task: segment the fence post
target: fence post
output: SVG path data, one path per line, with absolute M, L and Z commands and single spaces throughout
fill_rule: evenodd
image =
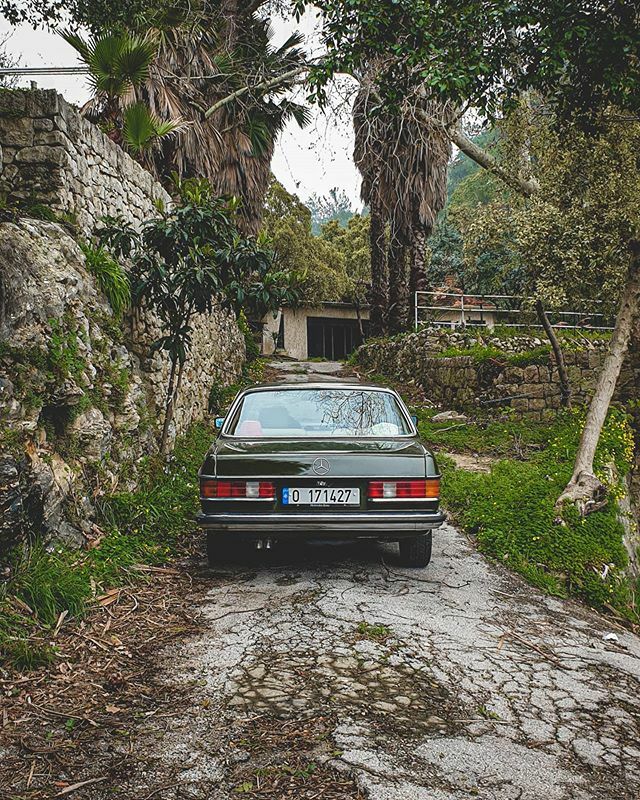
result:
M 418 291 L 416 290 L 414 294 L 414 331 L 417 332 L 418 330 Z

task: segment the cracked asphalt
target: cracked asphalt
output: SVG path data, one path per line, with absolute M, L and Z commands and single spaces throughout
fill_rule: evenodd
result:
M 238 797 L 370 798 L 374 800 L 461 800 L 473 797 L 494 800 L 636 800 L 640 797 L 640 638 L 578 604 L 545 596 L 501 566 L 486 561 L 461 532 L 448 525 L 434 532 L 433 562 L 425 569 L 400 568 L 395 546 L 369 543 L 345 546 L 305 545 L 244 554 L 236 563 L 202 575 L 208 588 L 201 603 L 202 632 L 159 655 L 157 680 L 183 699 L 171 716 L 162 720 L 148 719 L 136 734 L 136 751 L 146 751 L 145 765 L 122 776 L 117 796 L 199 800 Z M 303 794 L 282 790 L 274 774 L 293 775 L 306 787 Z M 312 379 L 317 366 L 294 364 L 291 375 Z M 113 790 L 96 786 L 92 798 L 114 797 Z
M 614 644 L 602 640 L 612 627 L 606 620 L 576 604 L 545 597 L 502 568 L 488 563 L 454 527 L 446 526 L 435 535 L 433 564 L 421 571 L 398 567 L 392 545 L 308 546 L 262 554 L 217 573 L 203 603 L 204 631 L 161 658 L 160 680 L 189 690 L 192 700 L 154 735 L 153 722 L 144 729 L 149 742 L 147 767 L 123 784 L 136 797 L 156 773 L 170 776 L 172 785 L 155 796 L 170 798 L 231 798 L 249 784 L 238 783 L 238 764 L 244 777 L 264 770 L 265 754 L 255 755 L 248 726 L 258 719 L 267 728 L 323 718 L 323 736 L 312 758 L 352 776 L 361 796 L 382 800 L 456 800 L 472 797 L 528 800 L 637 799 L 640 795 L 640 639 L 619 629 Z M 287 759 L 275 747 L 268 755 L 271 765 Z

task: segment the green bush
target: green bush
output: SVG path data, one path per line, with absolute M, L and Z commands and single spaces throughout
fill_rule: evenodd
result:
M 115 315 L 119 316 L 131 305 L 131 290 L 129 278 L 122 266 L 102 247 L 95 247 L 88 243 L 79 245 L 85 255 L 87 270 L 93 274 L 109 302 Z
M 240 330 L 244 337 L 246 349 L 246 359 L 248 363 L 260 357 L 261 349 L 243 311 L 241 311 L 238 318 L 237 323 Z
M 596 471 L 602 479 L 609 473 L 608 464 L 614 464 L 618 479 L 610 486 L 611 499 L 604 509 L 582 518 L 570 507 L 564 512 L 564 525 L 555 524 L 554 503 L 570 477 L 584 418 L 583 410 L 562 413 L 550 430 L 545 449 L 534 454 L 529 461 L 504 460 L 497 463 L 488 475 L 455 469 L 446 461 L 443 465 L 443 502 L 463 528 L 476 536 L 480 550 L 506 564 L 549 593 L 560 596 L 575 595 L 598 607 L 611 607 L 630 619 L 638 619 L 633 602 L 633 588 L 623 571 L 627 563 L 627 553 L 622 541 L 624 533 L 615 500 L 620 490 L 619 480 L 629 469 L 633 453 L 633 439 L 627 419 L 621 411 L 613 409 L 609 415 L 596 457 Z

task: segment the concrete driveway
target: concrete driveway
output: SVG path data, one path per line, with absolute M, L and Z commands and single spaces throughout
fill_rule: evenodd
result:
M 618 799 L 640 797 L 640 639 L 616 629 L 617 641 L 603 641 L 612 625 L 578 605 L 545 597 L 501 568 L 487 563 L 453 527 L 445 527 L 435 535 L 434 560 L 424 571 L 399 568 L 393 546 L 305 546 L 282 552 L 275 551 L 217 572 L 203 605 L 204 633 L 160 657 L 160 680 L 188 691 L 191 701 L 168 722 L 145 725 L 148 759 L 145 770 L 128 777 L 121 788 L 137 798 L 150 786 L 169 785 L 155 796 L 170 798 L 290 797 L 294 795 L 259 792 L 260 776 L 275 768 L 286 769 L 293 747 L 277 734 L 286 728 L 305 726 L 312 731 L 307 760 L 317 768 L 351 776 L 343 795 L 312 793 L 314 776 L 309 776 L 309 797 L 365 797 L 388 800 L 461 800 L 471 797 L 521 800 Z M 274 737 L 267 751 L 256 743 Z

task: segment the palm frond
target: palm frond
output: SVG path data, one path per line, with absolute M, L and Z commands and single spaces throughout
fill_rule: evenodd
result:
M 244 127 L 244 130 L 251 143 L 251 150 L 253 155 L 257 157 L 261 157 L 268 153 L 274 138 L 273 133 L 273 127 L 263 116 L 255 114 L 249 117 Z
M 126 37 L 120 52 L 117 56 L 114 65 L 118 74 L 128 79 L 131 84 L 135 86 L 143 82 L 148 77 L 151 64 L 156 56 L 157 46 L 149 39 L 142 39 L 138 37 Z
M 88 64 L 91 58 L 91 49 L 81 36 L 67 29 L 63 29 L 59 31 L 59 35 L 72 47 L 76 50 L 83 61 Z
M 144 103 L 138 102 L 125 108 L 123 114 L 123 125 L 122 136 L 126 147 L 137 156 L 155 146 L 159 140 L 175 134 L 179 131 L 183 124 L 180 120 L 174 121 L 170 120 L 164 121 L 152 114 Z

